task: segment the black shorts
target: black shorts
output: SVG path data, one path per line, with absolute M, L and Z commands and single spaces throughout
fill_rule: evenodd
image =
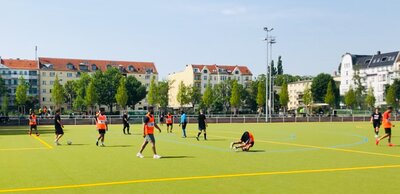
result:
M 387 135 L 391 135 L 391 128 L 385 128 L 385 132 Z
M 172 128 L 173 124 L 171 123 L 166 125 L 168 126 L 166 127 L 171 126 Z
M 381 123 L 379 122 L 375 122 L 374 120 L 373 125 L 373 127 L 376 128 L 380 128 Z
M 30 125 L 30 130 L 34 129 L 37 130 L 37 125 Z
M 198 127 L 199 131 L 201 131 L 206 130 L 206 126 L 200 126 Z
M 245 142 L 249 141 L 250 137 L 249 138 L 249 133 L 248 132 L 244 132 L 246 133 L 242 133 L 244 134 L 242 135 L 240 140 L 243 142 Z
M 98 133 L 101 134 L 105 134 L 106 132 L 106 130 L 104 129 L 98 129 Z
M 185 123 L 182 123 L 182 129 L 186 129 L 187 122 L 183 122 Z
M 64 134 L 64 132 L 62 128 L 60 127 L 56 127 L 55 129 L 55 133 L 56 135 L 60 135 Z
M 129 123 L 123 123 L 123 126 L 126 127 L 130 127 Z

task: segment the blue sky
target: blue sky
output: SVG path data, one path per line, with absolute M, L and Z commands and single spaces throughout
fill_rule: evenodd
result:
M 0 0 L 0 56 L 4 58 L 17 58 L 34 59 L 34 46 L 39 46 L 39 56 L 74 58 L 150 61 L 155 62 L 161 77 L 165 77 L 170 73 L 183 70 L 186 64 L 215 64 L 248 65 L 255 76 L 266 71 L 266 52 L 264 26 L 273 27 L 272 35 L 276 36 L 277 42 L 272 49 L 275 60 L 280 54 L 283 58 L 284 72 L 301 75 L 315 75 L 321 72 L 331 73 L 336 70 L 342 55 L 347 52 L 358 54 L 372 54 L 379 50 L 386 52 L 399 50 L 399 43 L 400 28 L 398 24 L 400 2 L 392 1 L 341 1 L 321 1 L 317 0 L 301 1 L 288 0 L 270 1 L 249 0 L 245 1 L 211 1 L 207 0 L 193 1 L 120 1 L 70 0 L 66 1 L 42 0 Z

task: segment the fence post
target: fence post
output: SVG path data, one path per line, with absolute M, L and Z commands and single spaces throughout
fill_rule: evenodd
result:
M 284 114 L 282 119 L 283 123 L 285 123 L 285 118 Z
M 76 116 L 74 119 L 74 125 L 76 125 Z
M 246 118 L 244 114 L 243 119 L 244 117 L 244 122 L 242 123 L 246 123 Z
M 332 114 L 330 117 L 330 122 L 332 122 Z
M 309 116 L 307 116 L 307 122 L 309 122 Z
M 319 122 L 321 122 L 321 115 L 317 116 L 319 117 Z
M 354 122 L 354 115 L 352 115 L 352 122 Z
M 232 123 L 232 116 L 230 116 L 230 123 Z
M 297 116 L 293 117 L 296 119 L 294 119 L 296 124 L 297 120 Z
M 216 122 L 218 125 L 218 117 L 216 117 Z

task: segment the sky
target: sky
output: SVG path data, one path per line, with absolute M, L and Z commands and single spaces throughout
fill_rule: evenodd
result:
M 187 64 L 247 65 L 255 76 L 266 72 L 266 47 L 264 27 L 275 28 L 270 34 L 276 38 L 277 43 L 273 45 L 272 54 L 275 60 L 282 55 L 284 72 L 297 75 L 316 75 L 321 72 L 332 73 L 337 70 L 342 55 L 348 52 L 354 54 L 373 54 L 378 51 L 387 52 L 400 50 L 400 25 L 398 25 L 400 1 L 342 0 L 329 1 L 313 0 L 281 0 L 277 1 L 263 0 L 213 0 L 186 1 L 174 0 L 144 1 L 100 0 L 0 0 L 0 57 L 8 58 L 35 59 L 34 47 L 38 45 L 38 55 L 44 57 L 53 57 L 137 61 L 154 62 L 160 75 L 160 79 L 165 79 L 170 73 L 182 71 Z

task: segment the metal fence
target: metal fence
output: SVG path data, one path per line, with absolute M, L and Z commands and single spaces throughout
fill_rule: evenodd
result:
M 293 123 L 300 122 L 298 123 L 313 122 L 364 122 L 370 120 L 370 116 L 320 116 L 298 117 L 276 116 L 268 119 L 268 123 Z M 223 115 L 211 115 L 207 117 L 207 122 L 210 123 L 266 123 L 265 117 L 260 117 L 257 115 L 239 115 L 235 116 Z M 79 116 L 71 117 L 68 115 L 63 115 L 61 116 L 63 124 L 68 125 L 94 125 L 95 121 L 94 117 L 86 116 Z M 19 126 L 28 125 L 29 121 L 27 116 L 25 117 L 11 117 L 7 118 L 3 117 L 0 118 L 0 126 Z M 110 115 L 107 116 L 109 124 L 122 124 L 122 116 L 118 115 Z M 43 118 L 38 118 L 38 125 L 54 125 L 54 117 L 50 117 Z M 143 116 L 130 116 L 129 123 L 134 124 L 141 124 L 143 121 Z M 197 115 L 187 115 L 187 123 L 197 123 Z M 174 116 L 173 122 L 179 124 L 180 116 Z M 394 115 L 392 120 L 397 121 L 398 116 Z M 156 115 L 156 121 L 159 122 L 159 117 Z

